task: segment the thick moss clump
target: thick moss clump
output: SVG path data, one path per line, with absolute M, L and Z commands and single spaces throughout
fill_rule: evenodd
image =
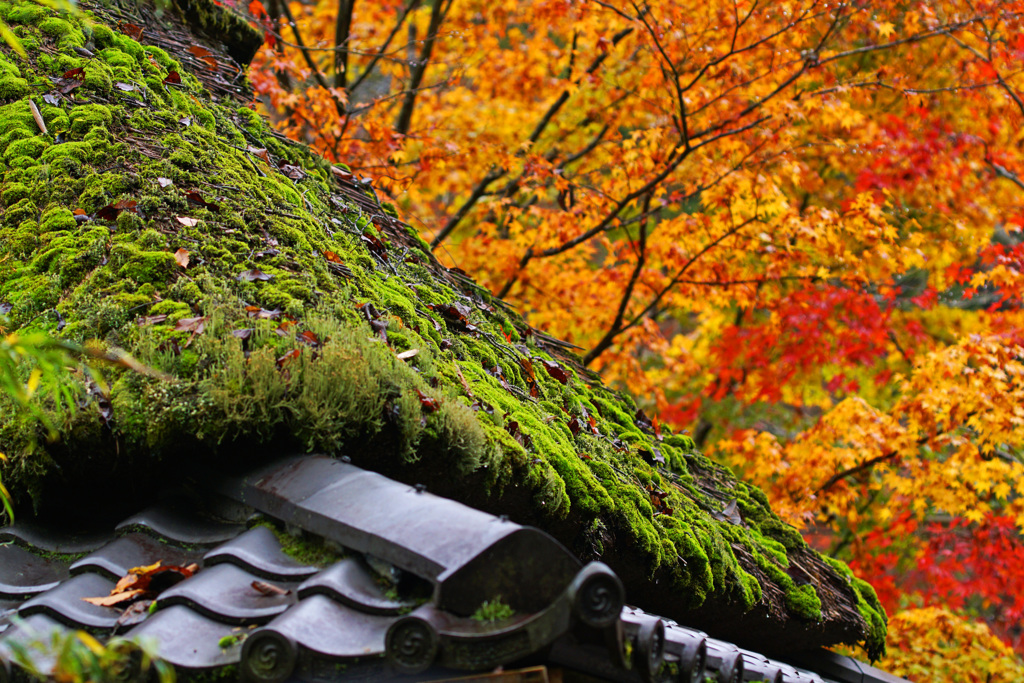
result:
M 631 400 L 582 375 L 571 356 L 543 340 L 487 293 L 439 266 L 421 239 L 353 184 L 340 181 L 324 162 L 299 145 L 282 140 L 248 106 L 234 99 L 213 97 L 173 54 L 133 40 L 93 17 L 62 15 L 24 0 L 0 2 L 0 16 L 31 49 L 26 60 L 0 43 L 0 302 L 13 330 L 40 330 L 73 342 L 123 348 L 160 375 L 110 368 L 78 370 L 68 378 L 78 409 L 71 415 L 41 404 L 59 433 L 52 443 L 0 404 L 0 441 L 9 457 L 2 474 L 8 489 L 39 506 L 58 505 L 53 493 L 109 476 L 132 482 L 199 462 L 205 467 L 233 466 L 296 448 L 348 456 L 362 465 L 550 530 L 585 558 L 606 558 L 641 595 L 657 584 L 681 610 L 719 604 L 801 623 L 826 643 L 820 581 L 846 596 L 834 614 L 875 653 L 884 643 L 884 614 L 872 593 L 840 566 L 828 567 L 772 512 L 764 495 L 701 456 L 686 436 L 659 437 Z M 247 59 L 253 48 L 251 30 L 211 6 L 192 0 L 184 6 L 205 31 L 223 28 L 230 45 L 209 47 Z M 797 582 L 786 572 L 797 556 L 823 569 L 819 582 Z M 48 125 L 44 134 L 33 117 L 30 98 Z M 61 80 L 64 73 L 79 69 L 80 83 Z M 738 519 L 722 512 L 733 501 Z

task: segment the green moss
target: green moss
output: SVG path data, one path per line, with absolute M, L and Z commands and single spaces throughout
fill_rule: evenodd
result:
M 634 565 L 639 582 L 655 576 L 695 608 L 710 600 L 750 608 L 770 596 L 799 618 L 818 619 L 815 589 L 796 585 L 786 572 L 792 551 L 808 552 L 798 533 L 771 513 L 766 497 L 701 456 L 688 436 L 668 435 L 660 445 L 636 420 L 633 401 L 576 376 L 569 358 L 553 358 L 536 341 L 515 344 L 524 321 L 494 308 L 486 291 L 441 280 L 426 243 L 405 228 L 377 230 L 369 215 L 353 206 L 337 210 L 338 191 L 322 160 L 274 136 L 258 114 L 231 101 L 217 102 L 183 69 L 184 88 L 166 88 L 161 81 L 168 70 L 184 68 L 173 56 L 86 19 L 79 20 L 19 0 L 11 6 L 39 27 L 40 54 L 35 62 L 0 59 L 0 83 L 20 81 L 6 96 L 0 87 L 0 200 L 0 300 L 11 305 L 12 327 L 32 325 L 76 342 L 97 339 L 126 348 L 139 360 L 170 375 L 169 381 L 113 370 L 108 378 L 114 419 L 106 426 L 89 410 L 62 427 L 59 442 L 30 449 L 14 421 L 0 412 L 0 436 L 11 459 L 2 466 L 5 485 L 27 492 L 56 477 L 75 478 L 89 463 L 164 462 L 194 451 L 215 462 L 225 452 L 244 451 L 256 458 L 270 442 L 332 454 L 355 453 L 359 465 L 448 487 L 446 494 L 531 506 L 531 521 L 567 533 L 612 534 L 616 552 Z M 40 135 L 27 104 L 27 83 L 85 65 L 86 82 L 76 99 L 40 109 L 61 143 Z M 186 3 L 229 38 L 229 48 L 243 53 L 254 31 L 204 0 Z M 241 148 L 251 143 L 310 171 L 298 182 L 266 167 L 260 175 Z M 872 593 L 849 582 L 875 643 L 884 633 L 884 618 Z M 145 84 L 147 108 L 128 107 L 112 89 L 113 80 Z M 737 502 L 743 527 L 715 518 L 722 505 L 704 494 L 708 487 Z M 71 212 L 79 208 L 91 214 L 126 198 L 138 206 L 79 224 Z M 441 314 L 439 307 L 455 303 L 469 307 L 472 335 Z M 366 229 L 390 244 L 387 264 L 370 253 L 359 237 Z M 80 59 L 65 44 L 91 32 L 96 59 Z M 558 361 L 574 378 L 565 386 L 544 371 L 537 358 Z M 387 342 L 356 307 L 373 302 L 386 326 Z M 585 410 L 600 434 L 572 433 L 568 422 Z M 204 316 L 203 330 L 174 330 L 177 320 Z M 668 511 L 654 506 L 647 487 L 666 489 Z M 336 273 L 322 255 L 335 252 L 352 274 Z M 178 265 L 173 253 L 182 247 L 191 254 L 187 269 Z M 239 275 L 257 268 L 272 278 L 252 281 Z M 292 314 L 286 326 L 280 313 L 258 314 L 260 308 Z M 400 361 L 395 353 L 413 349 L 420 354 Z M 314 334 L 315 344 L 295 338 L 299 331 Z M 215 207 L 188 201 L 194 191 Z M 117 450 L 104 446 L 103 434 L 116 440 Z M 468 493 L 460 485 L 469 476 L 475 489 Z M 178 216 L 198 219 L 195 226 L 181 224 Z M 666 462 L 650 465 L 656 448 Z M 59 332 L 54 309 L 66 321 Z M 418 264 L 402 256 L 415 250 Z
M 41 6 L 25 2 L 20 3 L 15 3 L 12 8 L 7 14 L 6 21 L 13 24 L 35 24 L 48 14 L 47 10 Z
M 278 523 L 267 518 L 260 518 L 249 525 L 250 528 L 261 526 L 269 528 L 275 535 L 281 547 L 282 552 L 301 564 L 316 567 L 325 567 L 335 563 L 342 558 L 343 554 L 333 547 L 329 545 L 321 538 L 308 535 L 296 535 L 290 534 Z
M 53 163 L 61 159 L 68 158 L 83 162 L 88 161 L 91 157 L 93 153 L 91 144 L 87 142 L 66 142 L 49 146 L 43 153 L 41 157 L 42 163 Z
M 77 224 L 71 211 L 63 207 L 54 207 L 43 213 L 40 223 L 40 233 L 53 232 L 65 230 L 72 230 L 76 228 Z
M 6 205 L 11 205 L 28 198 L 30 194 L 30 190 L 28 186 L 22 183 L 12 182 L 7 185 L 0 193 L 0 199 Z
M 473 620 L 490 623 L 509 619 L 515 615 L 515 611 L 507 604 L 502 601 L 501 596 L 498 596 L 491 600 L 485 600 L 481 604 L 471 616 Z
M 805 619 L 812 620 L 821 620 L 821 602 L 813 586 L 809 584 L 800 586 L 795 586 L 787 591 L 785 594 L 786 605 L 790 612 Z
M 0 76 L 0 101 L 11 101 L 31 94 L 31 89 L 26 79 L 15 76 L 5 74 Z

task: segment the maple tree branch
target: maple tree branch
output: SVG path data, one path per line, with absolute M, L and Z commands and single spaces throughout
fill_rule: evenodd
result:
M 506 171 L 502 169 L 492 168 L 483 179 L 477 183 L 470 195 L 457 212 L 450 217 L 444 226 L 431 241 L 430 246 L 432 250 L 437 248 L 451 233 L 486 192 L 487 187 L 497 179 L 504 175 Z M 531 144 L 536 142 L 553 118 L 568 100 L 570 95 L 569 89 L 565 89 L 552 104 L 538 122 L 528 139 Z M 594 58 L 584 73 L 593 74 L 607 58 L 608 53 L 606 52 Z M 615 34 L 611 40 L 612 46 L 616 45 L 633 32 L 633 28 L 627 28 Z M 507 293 L 507 287 L 501 291 Z
M 470 195 L 454 214 L 449 218 L 441 229 L 430 242 L 430 249 L 435 249 L 444 241 L 484 194 L 490 185 L 505 174 L 506 170 L 496 167 L 492 167 L 473 189 Z
M 994 162 L 986 156 L 986 162 L 998 176 L 1008 179 L 1022 189 L 1024 189 L 1024 183 L 1019 176 L 998 164 Z
M 733 226 L 727 231 L 705 246 L 682 266 L 665 287 L 653 297 L 646 307 L 616 334 L 620 334 L 634 327 L 655 308 L 659 305 L 664 297 L 678 282 L 693 264 L 728 238 L 735 235 L 746 226 L 758 220 L 755 207 L 755 215 Z
M 611 345 L 620 332 L 623 320 L 640 275 L 646 263 L 646 243 L 650 204 L 653 197 L 653 191 L 645 197 L 641 213 L 646 216 L 639 225 L 637 261 L 621 297 L 619 305 L 612 323 L 603 337 L 584 357 L 582 361 L 584 366 L 588 366 Z
M 996 75 L 998 84 L 1013 100 L 1023 115 L 1024 113 L 1024 102 L 1013 88 L 1006 82 L 1001 74 L 991 62 L 991 37 L 988 35 L 989 43 L 990 55 L 987 57 L 983 55 L 975 48 L 967 44 L 960 39 L 950 34 L 947 36 L 963 49 L 968 51 L 981 61 L 986 62 Z M 981 25 L 985 27 L 983 20 Z
M 355 91 L 376 67 L 379 62 L 384 58 L 391 43 L 412 10 L 419 2 L 419 0 L 410 0 L 406 5 L 383 43 L 373 56 L 371 60 L 356 79 L 349 87 L 349 91 Z
M 554 117 L 569 99 L 571 93 L 569 89 L 565 89 L 548 109 L 535 126 L 528 139 L 532 143 L 536 142 Z M 584 73 L 588 75 L 594 73 L 606 59 L 610 52 L 604 52 L 593 60 Z M 611 42 L 613 47 L 618 45 L 622 40 L 633 32 L 634 28 L 628 28 L 620 31 L 612 37 Z
M 401 135 L 407 135 L 410 127 L 414 108 L 420 85 L 425 75 L 440 28 L 441 24 L 446 16 L 454 0 L 435 0 L 431 13 L 431 17 L 426 36 L 411 74 L 409 86 L 406 90 L 402 106 L 394 127 L 395 132 Z
M 676 66 L 668 55 L 657 33 L 646 18 L 650 13 L 649 8 L 647 13 L 641 12 L 634 1 L 633 6 L 637 12 L 639 20 L 644 26 L 654 43 L 663 62 L 662 71 L 663 76 L 667 77 L 666 69 L 671 72 L 675 98 L 678 111 L 676 123 L 680 130 L 681 142 L 685 147 L 689 146 L 688 118 L 685 101 L 681 86 L 681 76 Z
M 886 43 L 866 46 L 849 50 L 824 57 L 819 57 L 816 63 L 818 66 L 847 57 L 876 51 L 885 50 L 902 45 L 914 43 L 944 35 L 952 38 L 951 31 L 959 30 L 981 20 L 977 17 L 967 20 L 947 25 L 931 30 Z
M 334 78 L 334 87 L 341 89 L 346 87 L 348 64 L 348 54 L 347 45 L 349 41 L 352 17 L 356 0 L 338 0 L 338 5 L 335 29 L 335 45 L 340 49 L 335 53 L 334 60 L 335 73 Z
M 289 3 L 285 1 L 280 3 L 281 9 L 288 21 L 296 40 L 296 46 L 299 50 L 318 84 L 326 90 L 330 90 L 326 80 L 319 68 L 313 60 L 309 50 L 306 46 L 300 32 L 297 24 L 288 4 Z M 339 109 L 339 114 L 343 114 L 343 111 Z
M 864 461 L 857 465 L 837 473 L 833 475 L 815 490 L 814 495 L 818 495 L 825 492 L 846 478 L 860 473 L 869 470 L 877 464 L 893 459 L 899 455 L 899 451 L 894 450 Z

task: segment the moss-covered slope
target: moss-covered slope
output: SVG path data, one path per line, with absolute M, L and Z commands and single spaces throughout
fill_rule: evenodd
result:
M 658 436 L 631 400 L 580 374 L 571 357 L 461 275 L 444 271 L 417 236 L 378 206 L 371 190 L 295 144 L 281 139 L 244 102 L 244 80 L 227 87 L 231 58 L 250 54 L 253 37 L 234 19 L 194 0 L 188 7 L 193 26 L 230 26 L 229 44 L 196 39 L 209 52 L 169 53 L 157 46 L 189 28 L 173 9 L 162 26 L 143 8 L 146 32 L 137 40 L 116 30 L 111 9 L 67 17 L 25 0 L 0 1 L 0 16 L 21 38 L 27 57 L 0 43 L 0 303 L 13 330 L 41 330 L 72 341 L 121 347 L 168 376 L 164 379 L 108 368 L 101 383 L 81 369 L 75 375 L 79 408 L 72 416 L 58 415 L 60 439 L 49 443 L 0 405 L 0 448 L 10 456 L 2 475 L 11 491 L 43 508 L 86 499 L 96 481 L 116 481 L 126 497 L 143 495 L 155 478 L 278 455 L 283 448 L 346 454 L 358 464 L 550 530 L 584 559 L 603 559 L 624 577 L 632 601 L 727 637 L 779 650 L 861 640 L 875 654 L 884 646 L 885 617 L 870 587 L 808 549 L 797 532 L 774 516 L 763 494 L 703 457 L 686 436 Z

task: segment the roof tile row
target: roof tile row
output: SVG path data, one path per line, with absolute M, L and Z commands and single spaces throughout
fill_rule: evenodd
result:
M 621 584 L 608 568 L 595 562 L 583 567 L 553 539 L 538 532 L 325 457 L 295 458 L 222 483 L 217 490 L 235 503 L 208 495 L 205 507 L 196 500 L 168 499 L 115 525 L 113 533 L 65 535 L 25 522 L 0 530 L 0 665 L 18 647 L 55 629 L 85 629 L 106 638 L 121 629 L 128 636 L 153 639 L 159 656 L 187 676 L 239 663 L 243 679 L 268 683 L 353 677 L 382 680 L 401 674 L 441 678 L 443 670 L 489 670 L 547 651 L 547 661 L 622 683 L 652 683 L 666 680 L 697 681 L 707 674 L 724 683 L 758 680 L 802 683 L 823 678 L 624 605 Z M 82 599 L 108 595 L 131 569 L 156 564 L 184 566 L 196 562 L 201 570 L 158 593 L 153 613 L 140 612 L 141 624 L 122 623 L 122 609 L 94 605 Z M 241 521 L 257 512 L 345 547 L 345 556 L 323 568 L 302 563 L 284 553 L 277 534 L 263 524 L 247 529 Z M 515 611 L 514 616 L 493 622 L 473 618 L 474 610 L 498 597 Z M 895 679 L 865 677 L 863 665 L 832 666 L 841 680 L 876 681 Z M 33 650 L 36 666 L 45 671 L 54 664 L 47 653 Z

